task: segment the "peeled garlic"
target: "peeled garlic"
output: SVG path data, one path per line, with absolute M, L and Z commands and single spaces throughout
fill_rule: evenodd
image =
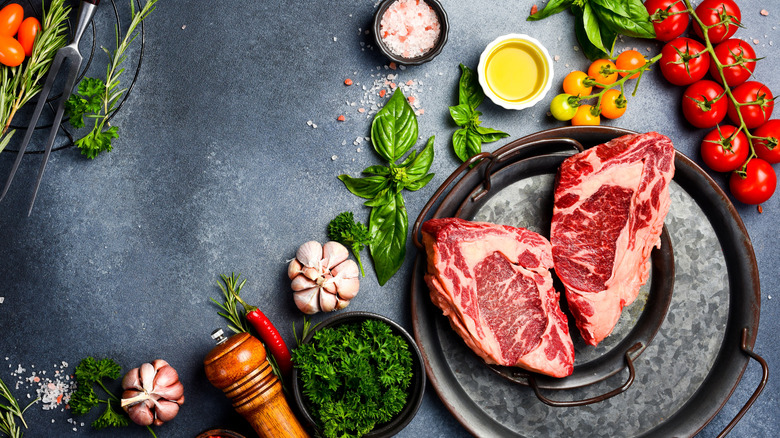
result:
M 296 258 L 289 263 L 288 270 L 288 276 L 292 280 L 291 287 L 294 292 L 294 300 L 298 308 L 306 314 L 313 314 L 323 310 L 327 312 L 345 308 L 351 299 L 355 297 L 359 289 L 359 269 L 355 261 L 348 259 L 349 251 L 344 245 L 334 241 L 327 242 L 323 245 L 315 241 L 310 241 L 301 245 L 296 252 Z

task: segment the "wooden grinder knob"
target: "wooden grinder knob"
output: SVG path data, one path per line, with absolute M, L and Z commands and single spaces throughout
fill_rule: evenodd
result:
M 221 338 L 217 346 L 212 349 L 204 359 L 205 372 L 208 379 L 214 386 L 222 390 L 232 402 L 234 409 L 246 419 L 261 438 L 284 437 L 310 437 L 293 413 L 283 394 L 281 382 L 275 374 L 266 358 L 266 351 L 259 340 L 247 333 L 238 333 L 227 339 Z

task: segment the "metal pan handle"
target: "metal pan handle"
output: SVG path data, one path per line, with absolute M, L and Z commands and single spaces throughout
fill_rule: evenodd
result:
M 636 375 L 632 355 L 640 353 L 644 350 L 643 344 L 640 341 L 626 351 L 625 356 L 626 365 L 629 371 L 629 376 L 626 382 L 619 387 L 607 393 L 596 396 L 591 398 L 579 400 L 565 401 L 558 401 L 552 400 L 542 395 L 535 379 L 531 376 L 528 377 L 528 381 L 538 399 L 548 405 L 555 407 L 571 407 L 588 405 L 606 400 L 627 390 L 633 384 Z
M 718 436 L 718 438 L 725 437 L 736 425 L 753 404 L 764 389 L 768 381 L 768 364 L 764 359 L 753 351 L 751 346 L 748 343 L 748 328 L 742 328 L 741 348 L 744 353 L 758 362 L 762 368 L 762 378 L 757 388 L 739 412 Z

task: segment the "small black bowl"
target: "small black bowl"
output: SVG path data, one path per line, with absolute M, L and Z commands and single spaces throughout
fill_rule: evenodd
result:
M 413 376 L 408 389 L 408 398 L 405 407 L 389 422 L 377 425 L 372 431 L 362 436 L 369 438 L 382 438 L 394 436 L 409 424 L 416 414 L 422 401 L 426 382 L 426 374 L 420 351 L 411 335 L 397 323 L 384 316 L 368 312 L 354 311 L 339 314 L 323 321 L 303 339 L 302 343 L 309 343 L 316 332 L 324 328 L 336 326 L 347 323 L 360 323 L 369 319 L 382 321 L 391 327 L 393 333 L 405 339 L 412 357 L 412 366 Z M 308 404 L 303 393 L 302 383 L 299 378 L 299 370 L 294 368 L 292 376 L 292 385 L 295 402 L 304 419 L 316 429 L 318 426 L 308 409 Z
M 392 53 L 382 39 L 380 30 L 382 17 L 385 12 L 395 0 L 384 0 L 379 5 L 374 16 L 373 27 L 373 31 L 376 44 L 384 55 L 391 60 L 401 64 L 410 65 L 418 65 L 429 61 L 438 55 L 442 50 L 447 41 L 449 25 L 447 15 L 441 3 L 437 0 L 424 0 L 434 11 L 437 15 L 440 26 L 440 34 L 435 46 L 423 55 L 413 58 L 406 58 Z

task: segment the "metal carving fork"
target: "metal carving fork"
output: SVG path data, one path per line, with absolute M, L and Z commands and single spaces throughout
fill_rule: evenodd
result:
M 31 213 L 46 165 L 64 113 L 64 104 L 72 92 L 83 58 L 79 51 L 79 42 L 86 28 L 93 17 L 100 0 L 81 0 L 79 8 L 77 26 L 71 42 L 67 46 L 60 48 L 57 52 L 49 70 L 45 84 L 38 98 L 37 103 L 10 173 L 0 196 L 0 202 L 6 194 L 17 170 L 28 144 L 35 129 L 36 125 L 63 62 L 68 62 L 67 78 L 58 104 L 44 152 L 43 160 L 40 166 L 33 194 L 28 211 L 28 217 Z

